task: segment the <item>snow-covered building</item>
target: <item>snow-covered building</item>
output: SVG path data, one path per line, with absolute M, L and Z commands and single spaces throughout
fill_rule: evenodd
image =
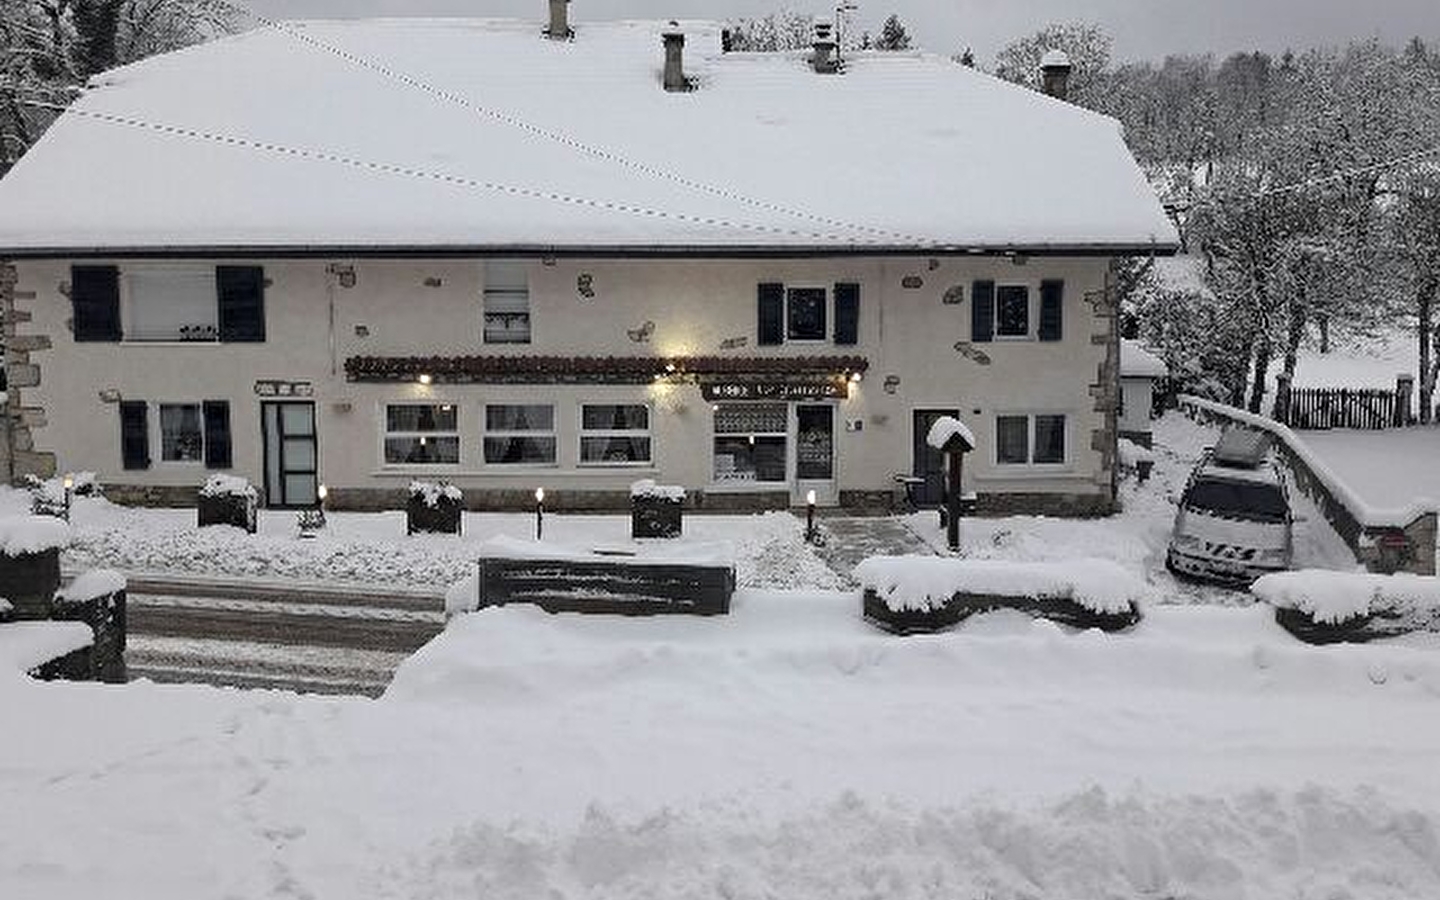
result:
M 700 23 L 579 23 L 559 41 L 534 22 L 411 19 L 300 23 L 262 29 L 141 62 L 100 76 L 0 184 L 0 294 L 13 309 L 10 363 L 16 471 L 96 470 L 113 498 L 185 503 L 213 469 L 252 478 L 273 507 L 310 505 L 323 481 L 335 506 L 376 507 L 398 503 L 412 477 L 453 481 L 477 507 L 524 502 L 542 485 L 553 507 L 628 503 L 628 485 L 642 477 L 682 486 L 704 507 L 786 505 L 815 489 L 822 503 L 888 503 L 897 474 L 922 474 L 935 500 L 941 464 L 924 440 L 935 418 L 957 414 L 978 436 L 965 471 L 984 508 L 1096 513 L 1113 505 L 1119 346 L 1109 267 L 1117 254 L 1172 252 L 1177 236 L 1125 146 L 1117 122 L 925 53 L 853 53 L 819 71 L 806 54 L 724 53 L 719 26 Z
M 1155 388 L 1158 382 L 1168 376 L 1168 368 L 1164 362 L 1136 340 L 1122 339 L 1120 355 L 1120 384 L 1119 435 L 1148 448 L 1153 444 L 1152 426 Z

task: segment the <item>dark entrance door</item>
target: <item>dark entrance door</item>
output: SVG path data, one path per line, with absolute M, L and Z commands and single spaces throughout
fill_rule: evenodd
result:
M 262 433 L 265 462 L 265 486 L 268 505 L 272 507 L 293 508 L 315 506 L 318 498 L 318 451 L 314 404 L 310 402 L 262 402 Z
M 945 457 L 942 452 L 930 447 L 927 442 L 929 431 L 937 419 L 948 416 L 958 418 L 958 410 L 949 409 L 945 410 L 915 410 L 913 414 L 913 475 L 924 479 L 924 484 L 916 486 L 914 493 L 916 502 L 925 506 L 938 506 L 944 501 L 945 475 Z

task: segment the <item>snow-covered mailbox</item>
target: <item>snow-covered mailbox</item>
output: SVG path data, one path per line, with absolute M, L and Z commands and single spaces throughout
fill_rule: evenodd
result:
M 1251 587 L 1252 595 L 1274 608 L 1276 622 L 1300 640 L 1313 644 L 1356 643 L 1421 631 L 1440 631 L 1440 578 L 1403 574 L 1386 575 L 1369 573 L 1305 570 L 1275 573 L 1261 577 Z
M 952 551 L 959 551 L 959 519 L 966 511 L 966 500 L 963 490 L 963 456 L 975 448 L 976 444 L 973 432 L 957 418 L 947 416 L 936 419 L 927 436 L 927 442 L 929 446 L 946 454 L 947 460 L 946 499 L 944 521 L 947 532 L 947 544 Z
M 210 476 L 200 489 L 197 502 L 198 526 L 202 528 L 219 525 L 233 526 L 254 535 L 257 530 L 258 491 L 246 479 L 236 476 L 219 474 Z
M 1122 340 L 1120 363 L 1120 406 L 1118 420 L 1119 436 L 1145 448 L 1153 446 L 1152 417 L 1155 385 L 1169 374 L 1167 365 L 1135 340 Z
M 863 590 L 863 614 L 867 621 L 888 632 L 905 635 L 937 632 L 952 627 L 974 614 L 1009 609 L 1072 627 L 1119 631 L 1135 625 L 1140 619 L 1139 602 L 1149 597 L 1149 588 L 1132 574 L 1111 561 L 1088 559 L 1038 563 L 911 556 L 907 557 L 875 557 L 862 561 L 855 571 Z
M 632 511 L 632 538 L 646 538 L 673 539 L 681 537 L 683 526 L 683 506 L 686 495 L 684 487 L 660 485 L 649 479 L 632 483 L 630 494 Z
M 426 482 L 417 480 L 410 483 L 406 508 L 407 520 L 407 534 L 425 533 L 460 534 L 462 529 L 463 493 L 458 487 L 444 482 Z

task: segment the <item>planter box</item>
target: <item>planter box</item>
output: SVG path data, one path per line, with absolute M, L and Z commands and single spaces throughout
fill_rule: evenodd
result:
M 202 493 L 198 498 L 197 506 L 199 527 L 227 525 L 239 528 L 251 534 L 255 534 L 257 529 L 257 502 L 255 497 L 236 494 L 221 494 L 207 495 Z
M 1440 631 L 1440 610 L 1426 613 L 1407 613 L 1396 611 L 1378 611 L 1337 622 L 1316 622 L 1310 614 L 1293 608 L 1275 608 L 1275 618 L 1277 623 L 1296 638 L 1309 644 L 1322 645 L 1341 643 L 1361 643 L 1423 631 Z
M 12 616 L 17 620 L 41 620 L 50 618 L 54 596 L 60 584 L 60 552 L 57 547 L 42 551 L 12 555 L 0 554 L 0 592 L 13 606 Z
M 1109 632 L 1121 631 L 1134 626 L 1140 619 L 1138 608 L 1133 605 L 1126 612 L 1113 614 L 1098 613 L 1070 599 L 1061 597 L 1019 597 L 983 594 L 957 593 L 942 606 L 926 610 L 892 610 L 874 590 L 866 589 L 863 600 L 863 614 L 867 621 L 888 632 L 902 635 L 936 633 L 953 627 L 972 615 L 1004 609 L 1016 610 L 1037 618 L 1043 618 L 1067 626 L 1084 629 L 1096 628 Z
M 407 518 L 407 534 L 426 533 L 451 534 L 461 534 L 462 525 L 463 500 L 442 496 L 435 499 L 434 503 L 428 503 L 424 497 L 411 493 L 408 498 L 406 510 Z
M 124 657 L 127 631 L 127 610 L 126 591 L 122 589 L 102 596 L 79 601 L 56 601 L 52 618 L 57 621 L 80 621 L 90 626 L 94 637 L 91 647 L 70 656 L 75 656 L 82 652 L 89 655 L 84 661 L 70 660 L 64 667 L 66 680 L 85 680 L 109 683 L 126 683 L 127 673 Z
M 608 615 L 645 616 L 676 614 L 707 616 L 728 614 L 735 583 L 734 568 L 727 565 L 604 561 L 598 560 L 481 558 L 479 566 L 479 607 L 498 606 L 528 602 L 552 613 L 565 612 Z
M 633 496 L 631 500 L 632 514 L 632 538 L 674 539 L 682 537 L 683 521 L 683 500 L 649 496 Z

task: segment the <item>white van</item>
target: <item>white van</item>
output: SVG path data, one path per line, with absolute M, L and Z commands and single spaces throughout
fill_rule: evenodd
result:
M 1180 501 L 1167 556 L 1167 568 L 1179 575 L 1230 585 L 1246 585 L 1265 574 L 1291 568 L 1293 549 L 1293 521 L 1285 481 L 1270 455 L 1267 435 L 1243 429 L 1226 430 L 1215 447 L 1207 451 L 1192 473 Z

